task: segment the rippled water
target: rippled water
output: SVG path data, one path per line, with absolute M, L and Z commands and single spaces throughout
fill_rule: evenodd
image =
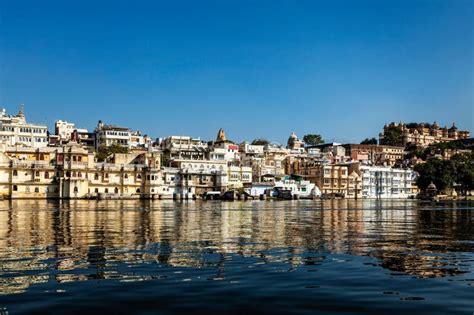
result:
M 204 314 L 323 314 L 333 312 L 339 314 L 473 314 L 474 307 L 474 203 L 425 204 L 414 201 L 340 201 L 238 202 L 202 202 L 76 201 L 66 202 L 24 201 L 0 202 L 0 314 L 38 313 L 79 314 L 101 313 Z

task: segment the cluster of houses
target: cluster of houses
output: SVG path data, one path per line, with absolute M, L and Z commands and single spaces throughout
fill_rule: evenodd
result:
M 8 115 L 4 109 L 0 111 L 0 198 L 112 198 L 191 199 L 216 196 L 222 197 L 225 193 L 252 198 L 278 197 L 283 198 L 393 198 L 400 199 L 413 198 L 418 192 L 415 182 L 416 174 L 408 167 L 395 166 L 405 155 L 404 147 L 370 144 L 348 144 L 330 143 L 308 146 L 292 132 L 286 146 L 270 143 L 257 145 L 246 142 L 237 144 L 227 138 L 224 129 L 219 130 L 215 141 L 206 141 L 188 136 L 171 136 L 154 140 L 128 128 L 105 124 L 100 120 L 93 132 L 77 127 L 72 123 L 60 120 L 56 122 L 54 134 L 50 134 L 46 126 L 28 123 L 22 107 L 17 115 Z M 112 153 L 103 161 L 98 161 L 96 151 L 101 147 L 115 146 L 127 148 L 127 153 Z

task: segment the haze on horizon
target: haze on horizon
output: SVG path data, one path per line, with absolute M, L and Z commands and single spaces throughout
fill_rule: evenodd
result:
M 358 142 L 367 137 L 377 137 L 385 122 L 436 122 L 450 126 L 454 121 L 459 128 L 474 131 L 473 2 L 468 0 L 440 1 L 282 1 L 147 1 L 133 4 L 129 1 L 97 2 L 87 0 L 75 3 L 26 0 L 28 1 L 0 1 L 0 105 L 13 115 L 23 102 L 28 121 L 46 124 L 51 128 L 57 119 L 67 120 L 92 130 L 98 120 L 139 130 L 153 137 L 173 135 L 190 135 L 209 140 L 214 139 L 219 128 L 224 128 L 229 138 L 238 142 L 261 137 L 284 144 L 292 130 L 301 137 L 308 133 L 320 133 L 326 141 Z

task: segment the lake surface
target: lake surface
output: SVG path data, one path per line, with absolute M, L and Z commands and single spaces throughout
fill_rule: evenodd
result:
M 0 201 L 0 314 L 50 313 L 55 314 L 305 314 L 474 314 L 474 203 L 431 204 L 414 201 L 301 201 L 202 202 L 78 201 L 62 202 L 40 201 Z

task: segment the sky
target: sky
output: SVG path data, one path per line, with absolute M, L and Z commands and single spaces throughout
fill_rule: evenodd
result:
M 139 130 L 153 137 L 189 135 L 209 140 L 215 138 L 220 127 L 225 128 L 228 138 L 238 142 L 263 137 L 283 144 L 293 130 L 301 137 L 309 133 L 321 134 L 326 141 L 359 142 L 367 137 L 377 137 L 385 123 L 393 121 L 437 122 L 442 125 L 456 123 L 461 129 L 474 130 L 474 33 L 474 2 L 469 0 L 325 1 L 272 0 L 158 1 L 72 1 L 0 0 L 0 106 L 15 114 L 20 104 L 24 104 L 27 120 L 52 126 L 57 118 L 73 122 L 79 127 L 94 128 L 98 120 Z

